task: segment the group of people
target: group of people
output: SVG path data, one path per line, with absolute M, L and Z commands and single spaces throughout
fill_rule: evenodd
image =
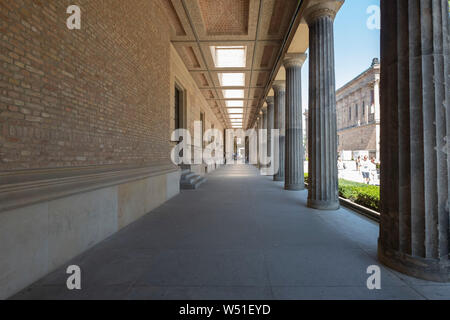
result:
M 362 175 L 365 183 L 369 185 L 371 177 L 371 173 L 377 172 L 376 171 L 376 164 L 375 159 L 373 156 L 369 161 L 369 159 L 366 154 L 362 159 L 359 155 L 356 161 L 356 167 L 359 172 L 361 172 Z
M 369 157 L 366 155 L 362 157 L 362 159 L 360 155 L 354 162 L 356 165 L 356 169 L 362 176 L 364 183 L 369 184 L 371 182 L 376 183 L 377 166 L 375 158 L 373 156 L 369 161 Z M 339 156 L 338 159 L 338 168 L 342 173 L 346 172 L 347 167 L 349 162 L 344 162 Z M 354 176 L 349 172 L 342 177 L 347 179 L 354 180 L 350 177 Z M 353 172 L 355 171 L 350 171 Z

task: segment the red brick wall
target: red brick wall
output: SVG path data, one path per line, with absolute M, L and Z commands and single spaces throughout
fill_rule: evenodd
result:
M 67 167 L 110 164 L 157 164 L 170 162 L 169 102 L 170 68 L 169 26 L 157 0 L 0 0 L 0 171 L 27 168 Z M 82 11 L 81 30 L 70 30 L 66 27 L 67 7 L 72 4 L 80 5 Z

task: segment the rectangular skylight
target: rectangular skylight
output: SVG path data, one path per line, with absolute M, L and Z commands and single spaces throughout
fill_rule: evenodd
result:
M 241 87 L 245 86 L 245 74 L 243 73 L 219 73 L 219 77 L 221 85 L 221 86 L 228 87 Z
M 227 108 L 228 107 L 243 107 L 244 103 L 244 101 L 234 100 L 232 101 L 226 101 Z
M 213 46 L 211 49 L 216 68 L 245 67 L 246 65 L 246 46 Z
M 230 90 L 223 90 L 223 94 L 226 99 L 237 99 L 244 98 L 244 90 L 237 90 L 234 89 Z
M 229 108 L 227 109 L 229 114 L 243 114 L 243 108 Z
M 232 119 L 242 119 L 243 117 L 243 115 L 241 114 L 229 114 L 229 118 Z

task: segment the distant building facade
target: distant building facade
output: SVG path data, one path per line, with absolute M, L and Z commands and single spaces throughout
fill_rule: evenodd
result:
M 379 93 L 380 71 L 380 64 L 378 59 L 373 59 L 371 67 L 336 91 L 336 103 L 338 138 L 338 151 L 341 156 L 345 158 L 356 157 L 362 154 L 367 154 L 371 157 L 375 157 L 379 162 L 380 154 L 380 102 Z

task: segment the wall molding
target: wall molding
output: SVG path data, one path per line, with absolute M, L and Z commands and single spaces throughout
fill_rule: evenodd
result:
M 179 171 L 178 167 L 172 164 L 165 164 L 161 165 L 153 165 L 140 167 L 120 166 L 100 166 L 69 168 L 41 169 L 21 170 L 8 171 L 0 173 L 0 213 L 6 211 L 46 201 L 52 200 L 90 191 L 122 184 L 129 182 Z

